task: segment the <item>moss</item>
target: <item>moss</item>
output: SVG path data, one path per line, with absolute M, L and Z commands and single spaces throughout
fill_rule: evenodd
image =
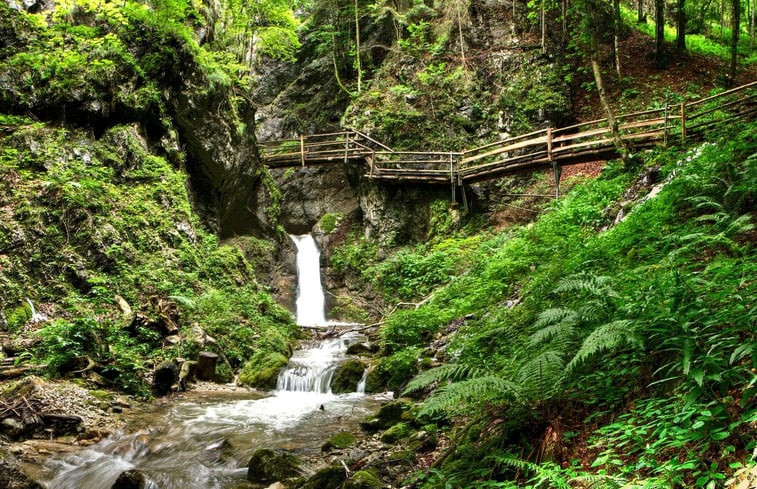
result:
M 320 469 L 299 487 L 299 489 L 339 489 L 346 479 L 345 471 L 343 467 L 339 465 L 335 465 Z
M 410 427 L 405 422 L 401 422 L 394 425 L 384 432 L 381 437 L 381 442 L 392 444 L 404 438 L 406 438 L 410 435 L 412 431 Z
M 362 378 L 366 366 L 360 360 L 347 360 L 340 365 L 335 373 L 331 383 L 332 392 L 337 394 L 342 393 L 355 392 L 359 382 Z
M 13 333 L 18 331 L 22 326 L 32 318 L 32 313 L 28 304 L 24 303 L 10 310 L 5 313 L 8 330 Z
M 339 223 L 343 218 L 343 214 L 339 213 L 327 213 L 321 217 L 320 226 L 323 232 L 327 234 L 331 234 L 335 230 Z
M 382 483 L 378 478 L 375 473 L 369 470 L 361 470 L 356 472 L 346 481 L 342 487 L 342 489 L 379 489 L 383 487 Z
M 384 429 L 388 429 L 403 420 L 407 421 L 407 414 L 413 406 L 408 402 L 400 400 L 387 403 L 381 406 L 378 412 L 361 423 L 361 427 L 366 431 L 373 432 Z
M 237 380 L 239 384 L 258 388 L 269 389 L 275 388 L 279 372 L 288 362 L 287 358 L 281 353 L 275 352 L 262 359 L 258 355 L 247 363 L 245 365 Z
M 284 450 L 258 449 L 253 454 L 248 465 L 247 479 L 253 482 L 266 483 L 280 481 L 285 481 L 297 477 L 302 474 L 301 465 L 302 463 L 298 457 Z
M 342 449 L 347 448 L 355 444 L 356 438 L 354 434 L 347 432 L 340 432 L 331 437 L 328 441 L 323 444 L 321 450 L 325 452 L 334 449 Z

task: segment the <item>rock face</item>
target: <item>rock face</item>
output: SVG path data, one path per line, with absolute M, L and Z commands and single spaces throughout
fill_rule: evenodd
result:
M 144 489 L 146 486 L 146 482 L 144 474 L 136 470 L 129 470 L 120 474 L 115 482 L 111 487 L 111 489 Z
M 365 369 L 365 366 L 360 360 L 346 360 L 342 365 L 340 365 L 335 373 L 331 383 L 332 391 L 337 394 L 342 393 L 355 392 L 357 388 L 358 384 L 362 377 Z
M 14 457 L 0 449 L 0 487 L 7 489 L 42 489 L 41 485 L 32 480 L 18 468 L 18 465 Z

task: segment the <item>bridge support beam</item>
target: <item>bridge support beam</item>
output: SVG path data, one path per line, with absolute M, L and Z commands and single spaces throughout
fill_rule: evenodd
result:
M 560 192 L 559 191 L 559 187 L 561 176 L 562 167 L 555 161 L 553 161 L 552 166 L 553 166 L 553 170 L 555 185 L 555 199 L 559 199 Z

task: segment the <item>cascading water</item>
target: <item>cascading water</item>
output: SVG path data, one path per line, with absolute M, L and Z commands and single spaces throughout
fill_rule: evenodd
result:
M 297 308 L 297 324 L 303 326 L 322 326 L 327 324 L 324 309 L 325 300 L 320 277 L 320 253 L 312 236 L 308 234 L 304 235 L 289 235 L 297 247 L 297 261 L 298 291 L 296 304 Z
M 365 339 L 351 333 L 337 338 L 303 344 L 304 348 L 296 351 L 278 378 L 277 389 L 264 398 L 249 392 L 216 394 L 210 399 L 181 402 L 141 417 L 140 426 L 133 426 L 135 433 L 114 435 L 75 454 L 49 461 L 47 467 L 51 474 L 46 485 L 48 489 L 109 489 L 121 472 L 134 469 L 146 475 L 149 489 L 225 489 L 242 487 L 250 454 L 260 447 L 293 449 L 303 454 L 317 454 L 328 433 L 358 429 L 358 421 L 378 406 L 381 398 L 364 395 L 365 375 L 355 394 L 331 394 L 330 382 L 350 343 Z M 323 310 L 323 294 L 318 266 L 318 251 L 311 236 L 292 236 L 298 247 L 299 292 L 297 322 L 309 326 L 327 323 Z

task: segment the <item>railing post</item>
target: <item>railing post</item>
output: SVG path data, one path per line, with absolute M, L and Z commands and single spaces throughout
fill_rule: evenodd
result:
M 685 143 L 687 135 L 686 122 L 686 101 L 682 102 L 681 103 L 680 113 L 681 117 L 681 143 Z
M 552 152 L 553 148 L 553 141 L 552 128 L 548 126 L 547 131 L 547 149 L 548 161 L 551 162 L 553 161 L 553 156 Z
M 348 161 L 348 155 L 350 139 L 350 134 L 349 131 L 346 135 L 345 144 L 344 163 L 346 165 Z
M 304 135 L 300 134 L 300 141 L 301 161 L 301 166 L 305 168 L 305 150 L 304 139 Z
M 667 102 L 664 108 L 664 146 L 667 147 L 668 145 L 669 123 L 669 106 Z
M 553 155 L 553 139 L 552 128 L 548 127 L 546 132 L 547 142 L 547 151 L 548 161 L 552 163 L 555 185 L 555 199 L 559 199 L 559 186 L 561 175 L 561 166 L 554 160 Z

